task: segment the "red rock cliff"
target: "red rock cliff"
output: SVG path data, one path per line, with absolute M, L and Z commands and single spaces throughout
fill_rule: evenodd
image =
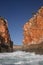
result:
M 43 5 L 38 11 L 35 15 L 34 13 L 34 16 L 31 18 L 30 19 L 25 25 L 24 23 L 23 31 L 24 39 L 23 40 L 23 44 L 26 45 L 34 44 L 38 44 L 43 41 Z
M 6 21 L 4 18 L 0 17 L 0 48 L 4 48 L 4 45 L 6 47 L 7 45 L 8 49 L 7 47 L 8 51 L 10 48 L 10 52 L 13 47 L 12 43 L 9 32 L 8 27 L 7 19 Z

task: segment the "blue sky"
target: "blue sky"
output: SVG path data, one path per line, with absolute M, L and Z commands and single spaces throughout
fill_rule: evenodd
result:
M 23 36 L 23 26 L 32 16 L 33 11 L 34 12 L 38 12 L 37 11 L 42 5 L 43 7 L 43 0 L 0 0 L 0 16 L 1 16 L 7 19 L 8 21 L 8 26 L 11 38 L 14 43 L 14 44 L 21 45 L 22 44 Z

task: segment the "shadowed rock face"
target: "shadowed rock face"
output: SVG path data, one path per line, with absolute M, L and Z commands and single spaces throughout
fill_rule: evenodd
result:
M 24 23 L 23 32 L 24 30 L 23 34 L 24 36 L 23 43 L 24 45 L 37 44 L 41 43 L 42 41 L 43 43 L 43 5 L 38 11 L 36 14 L 35 13 L 31 19 L 30 17 L 30 19 L 25 25 Z
M 0 51 L 4 52 L 5 50 L 5 52 L 8 51 L 13 51 L 13 42 L 11 40 L 8 28 L 8 25 L 7 20 L 3 19 L 5 18 L 0 17 Z

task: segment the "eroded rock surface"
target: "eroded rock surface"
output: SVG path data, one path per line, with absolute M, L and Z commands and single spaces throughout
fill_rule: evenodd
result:
M 34 44 L 38 44 L 42 42 L 43 42 L 43 5 L 38 11 L 36 14 L 35 13 L 31 19 L 30 17 L 30 19 L 25 25 L 24 23 L 23 31 L 24 29 L 23 36 L 24 34 L 23 44 L 26 45 Z
M 7 20 L 1 17 L 0 18 L 0 52 L 7 52 L 5 51 L 9 52 L 7 51 L 13 51 L 13 42 L 11 40 L 8 28 L 8 25 Z

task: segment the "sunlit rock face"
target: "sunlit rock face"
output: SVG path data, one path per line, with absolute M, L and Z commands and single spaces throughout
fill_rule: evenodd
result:
M 2 48 L 5 46 L 7 46 L 9 51 L 11 51 L 13 48 L 13 44 L 11 40 L 8 28 L 8 25 L 7 20 L 1 17 L 0 18 L 0 48 L 2 46 Z M 1 45 L 5 45 L 3 46 Z
M 24 23 L 23 32 L 24 37 L 23 42 L 24 45 L 37 44 L 41 43 L 43 40 L 43 5 L 38 11 L 36 14 L 35 13 L 31 19 L 30 17 L 30 19 L 25 25 Z

